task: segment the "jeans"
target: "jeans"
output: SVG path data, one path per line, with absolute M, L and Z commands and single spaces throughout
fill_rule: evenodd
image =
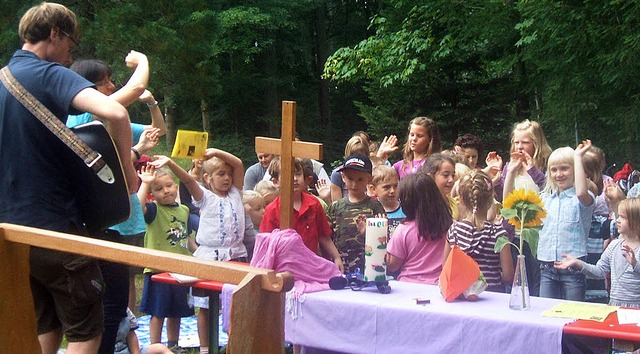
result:
M 584 301 L 586 289 L 586 276 L 579 271 L 571 269 L 562 270 L 553 268 L 553 262 L 541 262 L 540 269 L 541 278 L 540 285 L 540 297 L 561 299 L 577 301 Z

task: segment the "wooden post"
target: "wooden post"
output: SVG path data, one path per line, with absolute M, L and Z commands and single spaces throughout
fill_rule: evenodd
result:
M 260 137 L 255 137 L 255 148 L 257 153 L 269 153 L 280 155 L 280 221 L 280 229 L 284 229 L 291 228 L 293 224 L 293 193 L 294 157 L 308 158 L 313 159 L 322 159 L 322 144 L 295 141 L 296 123 L 296 102 L 290 101 L 282 101 L 282 120 L 281 139 L 277 139 Z
M 0 351 L 4 353 L 41 353 L 39 342 L 37 338 L 36 319 L 29 281 L 29 245 L 9 242 L 0 236 L 0 266 L 2 270 L 2 276 L 0 276 L 0 333 L 4 333 L 0 337 Z

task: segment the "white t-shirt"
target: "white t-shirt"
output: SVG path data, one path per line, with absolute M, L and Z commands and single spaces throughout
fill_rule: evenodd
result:
M 241 196 L 237 188 L 232 186 L 226 197 L 221 197 L 201 186 L 204 195 L 200 201 L 193 201 L 195 206 L 200 208 L 200 223 L 196 237 L 196 241 L 199 245 L 198 249 L 193 254 L 197 257 L 225 261 L 241 257 L 249 256 L 243 243 L 245 224 L 244 208 Z

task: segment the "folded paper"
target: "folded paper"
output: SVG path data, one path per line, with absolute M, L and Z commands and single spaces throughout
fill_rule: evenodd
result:
M 439 286 L 445 301 L 450 302 L 454 300 L 478 280 L 480 276 L 480 270 L 476 261 L 465 253 L 455 244 L 451 250 L 443 267 L 439 280 Z

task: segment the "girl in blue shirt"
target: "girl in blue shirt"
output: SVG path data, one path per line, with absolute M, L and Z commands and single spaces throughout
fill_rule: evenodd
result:
M 580 301 L 584 300 L 586 288 L 586 276 L 576 269 L 554 269 L 554 262 L 563 260 L 563 255 L 569 255 L 575 258 L 584 259 L 587 254 L 586 243 L 589 232 L 592 214 L 595 207 L 595 198 L 588 188 L 587 178 L 583 165 L 583 157 L 585 153 L 591 146 L 591 140 L 584 140 L 575 150 L 569 147 L 565 147 L 554 150 L 548 161 L 546 184 L 541 196 L 547 216 L 543 221 L 543 226 L 539 234 L 539 241 L 537 257 L 541 264 L 540 296 L 544 297 Z M 505 181 L 505 195 L 512 190 L 515 177 L 522 167 L 525 159 L 517 152 L 512 154 Z

